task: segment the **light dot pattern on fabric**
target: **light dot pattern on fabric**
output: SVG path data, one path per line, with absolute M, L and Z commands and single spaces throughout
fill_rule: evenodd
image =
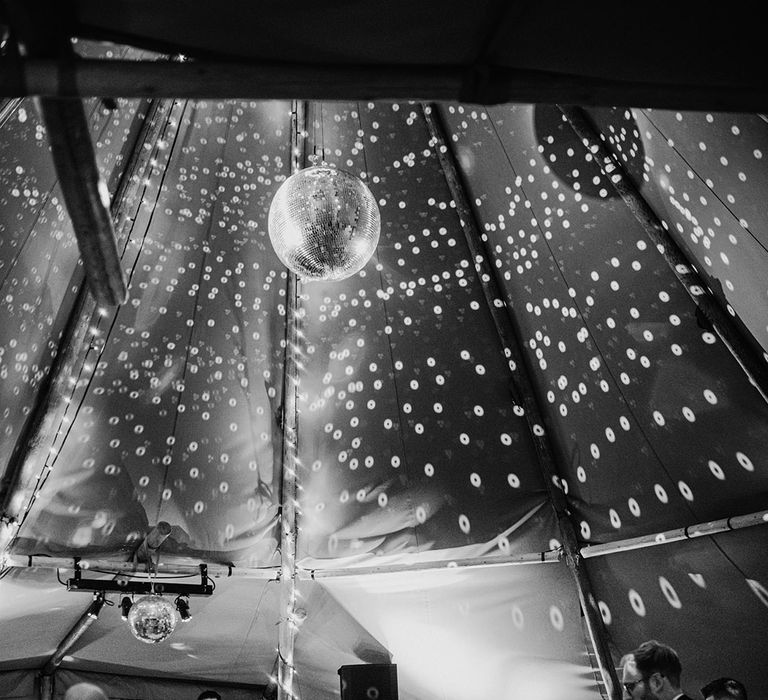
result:
M 759 644 L 763 636 L 763 625 L 755 623 L 768 618 L 768 604 L 766 568 L 762 554 L 768 540 L 768 533 L 761 527 L 730 532 L 712 537 L 696 538 L 588 560 L 595 596 L 611 638 L 621 648 L 629 648 L 638 637 L 648 640 L 655 633 L 676 649 L 696 650 L 697 654 L 689 653 L 685 672 L 689 678 L 711 678 L 711 664 L 721 657 L 723 648 L 740 649 L 732 660 L 733 672 L 743 678 L 749 677 L 751 660 L 750 644 Z M 724 629 L 718 645 L 690 644 L 690 634 L 703 635 L 713 624 Z
M 768 314 L 765 303 L 768 286 L 763 272 L 768 248 L 768 214 L 759 203 L 765 192 L 766 164 L 762 150 L 766 142 L 766 123 L 755 115 L 737 114 L 685 113 L 657 110 L 635 110 L 630 113 L 635 121 L 632 125 L 625 110 L 612 110 L 600 115 L 599 122 L 609 145 L 623 162 L 634 163 L 629 173 L 651 204 L 667 223 L 669 233 L 686 252 L 722 304 L 728 304 L 762 347 L 768 346 Z M 642 159 L 631 158 L 641 148 L 646 156 Z
M 128 303 L 112 314 L 94 313 L 89 332 L 93 336 L 53 445 L 49 494 L 56 494 L 50 512 L 41 500 L 26 536 L 43 538 L 53 528 L 60 543 L 84 551 L 94 548 L 133 549 L 149 525 L 166 517 L 174 525 L 173 544 L 178 550 L 257 566 L 274 561 L 278 494 L 275 461 L 281 440 L 277 426 L 283 381 L 281 340 L 285 334 L 285 272 L 272 252 L 267 236 L 265 214 L 271 194 L 288 170 L 289 105 L 277 102 L 258 109 L 249 103 L 176 102 L 156 152 L 157 161 L 132 228 L 123 260 L 130 282 Z M 85 503 L 99 503 L 107 518 L 95 518 Z
M 309 110 L 309 152 L 366 180 L 382 210 L 382 233 L 376 255 L 359 275 L 339 283 L 306 282 L 301 287 L 302 332 L 305 338 L 299 394 L 299 454 L 302 464 L 318 459 L 322 466 L 315 472 L 300 475 L 306 502 L 302 532 L 299 538 L 300 555 L 320 567 L 322 559 L 371 554 L 403 553 L 493 541 L 537 503 L 531 494 L 543 485 L 524 418 L 515 414 L 505 385 L 510 372 L 499 345 L 482 290 L 421 112 L 415 106 L 393 112 L 388 106 L 331 104 Z M 503 554 L 547 548 L 546 526 L 537 534 L 505 541 Z M 337 494 L 348 487 L 367 494 L 360 500 L 340 502 Z M 498 466 L 522 464 L 511 477 Z M 379 494 L 386 494 L 386 506 L 379 506 Z M 315 506 L 319 501 L 328 506 L 320 512 Z M 318 429 L 332 424 L 330 433 Z
M 287 384 L 298 395 L 298 546 L 301 563 L 311 568 L 431 557 L 456 564 L 462 557 L 511 556 L 557 549 L 563 540 L 547 502 L 547 487 L 561 489 L 583 544 L 603 543 L 762 509 L 768 487 L 766 407 L 615 192 L 610 181 L 554 108 L 441 106 L 479 224 L 480 255 L 472 255 L 418 104 L 321 104 L 309 109 L 309 158 L 349 170 L 368 183 L 382 210 L 383 232 L 377 254 L 363 272 L 339 285 L 300 283 L 296 382 Z M 37 466 L 40 487 L 15 552 L 130 555 L 150 525 L 165 517 L 174 525 L 167 553 L 251 567 L 278 564 L 279 472 L 286 433 L 282 424 L 287 276 L 266 240 L 265 216 L 272 194 L 289 173 L 290 104 L 176 100 L 150 162 L 141 196 L 119 233 L 131 299 L 116 312 L 89 307 L 71 381 Z M 647 111 L 593 110 L 596 121 L 669 230 L 688 250 L 715 293 L 760 343 L 765 335 L 764 159 L 758 121 L 739 117 L 689 117 Z M 77 250 L 51 170 L 44 129 L 32 103 L 24 102 L 3 129 L 0 261 L 7 322 L 0 332 L 1 450 L 7 461 L 50 364 L 78 286 Z M 635 645 L 621 630 L 676 633 L 680 616 L 711 607 L 734 629 L 714 595 L 728 591 L 744 619 L 763 620 L 768 598 L 764 561 L 755 562 L 754 541 L 731 537 L 650 548 L 624 565 L 621 554 L 588 561 L 601 616 L 624 648 Z M 503 589 L 504 623 L 513 635 L 546 629 L 548 639 L 572 635 L 573 595 L 564 601 L 550 589 L 531 600 Z M 134 104 L 119 100 L 115 109 L 87 102 L 100 166 L 113 185 L 123 162 L 122 143 L 137 128 Z M 543 417 L 528 416 L 515 397 L 518 366 L 499 342 L 490 309 L 513 312 Z M 553 442 L 559 474 L 543 479 L 530 433 Z M 485 599 L 469 595 L 445 614 L 469 620 Z M 483 291 L 494 274 L 503 293 L 489 305 Z M 550 584 L 562 565 L 534 574 Z
M 551 422 L 558 426 L 561 451 L 569 456 L 563 467 L 584 540 L 607 541 L 760 509 L 768 475 L 762 445 L 768 437 L 768 410 L 726 348 L 698 323 L 694 305 L 588 151 L 556 108 L 518 106 L 473 110 L 459 105 L 442 107 L 458 153 L 471 152 L 484 166 L 472 169 L 466 181 L 508 304 L 514 307 L 537 388 Z M 648 156 L 659 140 L 657 132 L 649 145 L 644 120 L 663 116 L 622 110 L 596 110 L 595 120 L 621 152 L 620 159 L 630 173 L 663 169 L 668 160 L 652 165 Z M 742 133 L 763 133 L 753 121 L 745 120 Z M 765 188 L 765 174 L 755 167 L 749 172 Z M 750 254 L 755 265 L 763 263 L 764 252 Z M 765 298 L 765 291 L 752 290 L 753 298 Z M 691 182 L 678 174 L 671 182 Z

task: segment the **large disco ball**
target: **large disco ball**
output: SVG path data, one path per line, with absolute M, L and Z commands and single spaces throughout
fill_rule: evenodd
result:
M 347 172 L 326 166 L 313 166 L 297 172 L 288 178 L 277 191 L 270 206 L 268 224 L 270 238 L 276 253 L 285 266 L 304 279 L 340 280 L 351 276 L 363 268 L 374 253 L 380 234 L 380 215 L 375 199 L 367 187 L 361 180 Z
M 133 634 L 140 641 L 151 644 L 161 642 L 171 635 L 175 629 L 177 622 L 177 618 L 173 604 L 158 594 L 150 594 L 142 597 L 133 603 L 128 614 L 128 623 Z

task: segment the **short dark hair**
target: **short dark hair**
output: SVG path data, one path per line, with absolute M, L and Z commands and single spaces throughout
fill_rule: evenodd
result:
M 673 648 L 656 640 L 648 640 L 640 645 L 637 649 L 632 652 L 638 672 L 647 680 L 657 671 L 667 678 L 673 686 L 679 687 L 682 667 L 678 654 Z
M 732 678 L 722 677 L 711 681 L 701 688 L 701 693 L 705 699 L 711 696 L 716 700 L 747 700 L 747 693 L 744 685 L 740 682 Z
M 199 694 L 197 700 L 221 700 L 221 695 L 217 692 L 213 690 L 205 690 Z

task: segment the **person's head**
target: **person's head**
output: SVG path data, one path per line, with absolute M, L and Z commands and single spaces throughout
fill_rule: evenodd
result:
M 636 667 L 634 656 L 630 653 L 623 656 L 620 663 L 622 671 L 621 674 L 621 680 L 623 688 L 623 698 L 633 700 L 641 700 L 644 696 L 644 689 L 642 686 L 642 677 Z
M 221 696 L 218 692 L 211 690 L 206 690 L 198 695 L 197 700 L 221 700 Z
M 650 640 L 645 642 L 632 652 L 622 658 L 622 683 L 630 700 L 670 700 L 680 692 L 680 679 L 682 668 L 679 658 L 674 649 L 655 640 Z
M 64 696 L 64 700 L 108 700 L 107 696 L 98 686 L 91 683 L 83 682 L 74 685 L 68 688 Z
M 722 677 L 715 680 L 711 681 L 701 688 L 701 693 L 705 700 L 747 700 L 747 693 L 743 684 L 736 680 L 731 678 Z

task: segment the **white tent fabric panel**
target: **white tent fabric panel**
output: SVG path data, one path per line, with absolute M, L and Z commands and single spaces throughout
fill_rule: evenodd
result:
M 331 579 L 325 584 L 339 602 L 392 652 L 392 662 L 397 664 L 400 696 L 406 700 L 431 700 L 441 698 L 486 698 L 491 695 L 508 700 L 522 696 L 556 700 L 566 687 L 570 698 L 595 698 L 595 676 L 587 657 L 586 642 L 571 577 L 565 566 L 557 563 L 472 570 L 456 569 L 412 573 L 406 572 L 358 577 Z
M 8 669 L 38 668 L 55 650 L 59 640 L 64 637 L 83 612 L 85 599 L 68 593 L 56 579 L 55 572 L 49 569 L 44 571 L 35 569 L 11 569 L 2 578 L 2 595 L 0 599 L 0 613 L 3 633 L 0 637 L 1 668 Z

